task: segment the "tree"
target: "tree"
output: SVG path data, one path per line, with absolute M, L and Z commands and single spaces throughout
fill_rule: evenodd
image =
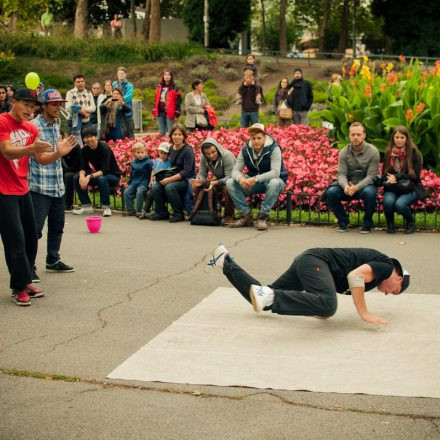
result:
M 287 0 L 280 0 L 280 11 L 279 24 L 280 28 L 279 47 L 279 51 L 281 55 L 281 56 L 285 56 L 287 52 L 287 24 L 286 20 L 287 4 Z
M 338 53 L 344 53 L 347 47 L 348 43 L 348 27 L 349 5 L 349 0 L 344 0 L 344 2 L 341 11 L 339 42 L 338 43 Z
M 88 0 L 77 0 L 76 10 L 75 14 L 75 18 L 74 37 L 77 38 L 83 38 L 87 36 L 88 20 Z
M 318 51 L 320 52 L 324 52 L 327 33 L 329 21 L 330 11 L 331 1 L 329 0 L 323 0 L 323 17 L 321 26 L 320 31 L 318 47 Z
M 133 36 L 136 37 L 137 33 L 137 23 L 135 9 L 135 0 L 131 0 L 130 11 L 131 18 L 132 22 L 133 32 Z
M 145 11 L 145 15 L 142 28 L 142 34 L 144 38 L 144 40 L 148 41 L 149 37 L 150 27 L 151 4 L 151 0 L 146 0 Z
M 161 17 L 160 12 L 160 0 L 151 0 L 150 5 L 151 3 L 150 29 L 149 38 L 149 42 L 160 42 L 160 21 Z

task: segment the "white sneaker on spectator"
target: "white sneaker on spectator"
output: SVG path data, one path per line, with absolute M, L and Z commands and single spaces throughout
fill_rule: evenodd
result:
M 92 214 L 93 212 L 93 207 L 89 205 L 76 209 L 72 209 L 72 214 L 79 215 L 88 214 Z
M 214 251 L 212 255 L 212 257 L 207 264 L 208 266 L 212 268 L 216 268 L 218 267 L 222 269 L 223 267 L 225 257 L 229 255 L 228 251 L 227 250 L 223 244 L 220 244 Z
M 108 217 L 112 216 L 112 213 L 110 208 L 109 207 L 105 207 L 107 208 L 104 208 L 103 215 L 103 217 Z
M 251 300 L 254 310 L 258 313 L 262 312 L 266 308 L 272 306 L 274 299 L 274 291 L 270 287 L 266 286 L 255 285 L 251 285 L 250 290 L 250 296 Z

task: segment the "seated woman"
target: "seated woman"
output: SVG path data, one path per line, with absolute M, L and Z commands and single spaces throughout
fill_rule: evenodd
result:
M 383 205 L 387 223 L 387 233 L 391 234 L 395 234 L 394 215 L 395 210 L 404 217 L 406 223 L 405 234 L 410 234 L 414 232 L 415 226 L 410 207 L 414 203 L 418 200 L 426 197 L 426 193 L 421 183 L 420 174 L 422 168 L 423 160 L 421 153 L 413 141 L 407 128 L 403 126 L 398 126 L 392 131 L 391 139 L 386 148 L 384 159 L 382 179 L 384 187 Z
M 192 82 L 193 92 L 188 93 L 185 98 L 185 110 L 186 112 L 185 125 L 191 133 L 197 129 L 200 130 L 205 130 L 210 129 L 208 120 L 205 113 L 205 105 L 210 103 L 203 90 L 204 85 L 201 79 L 197 79 Z
M 195 177 L 195 155 L 192 146 L 186 143 L 187 131 L 185 127 L 180 124 L 176 124 L 171 129 L 170 134 L 171 146 L 169 152 L 169 160 L 174 174 L 160 180 L 153 185 L 150 191 L 150 197 L 154 202 L 155 208 L 155 212 L 150 220 L 168 220 L 173 223 L 183 221 L 184 217 L 183 209 L 185 197 L 188 191 L 188 181 Z M 166 201 L 170 203 L 174 214 L 169 218 Z
M 101 117 L 101 139 L 107 141 L 127 138 L 134 138 L 134 125 L 131 108 L 123 102 L 123 95 L 121 90 L 117 87 L 113 89 L 113 90 L 111 99 L 107 99 L 100 107 Z
M 8 99 L 6 86 L 0 85 L 0 113 L 8 113 L 11 109 L 11 105 Z

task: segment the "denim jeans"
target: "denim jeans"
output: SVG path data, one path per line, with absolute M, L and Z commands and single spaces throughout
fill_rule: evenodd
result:
M 95 186 L 99 187 L 100 191 L 100 198 L 102 207 L 110 207 L 110 186 L 118 186 L 120 178 L 117 176 L 110 174 L 106 174 L 108 175 L 100 176 L 97 178 L 91 178 L 89 184 L 91 186 Z M 75 188 L 77 192 L 82 205 L 92 205 L 88 194 L 88 189 L 82 189 L 79 184 L 79 175 L 74 176 L 74 182 Z
M 327 192 L 327 196 L 328 206 L 333 210 L 335 215 L 337 218 L 340 225 L 349 225 L 349 217 L 347 213 L 344 209 L 341 202 L 361 199 L 364 201 L 364 208 L 365 212 L 364 216 L 363 225 L 367 227 L 372 227 L 373 225 L 372 217 L 375 210 L 377 189 L 375 185 L 370 184 L 363 188 L 352 196 L 346 195 L 340 185 L 328 187 Z
M 262 203 L 261 212 L 269 214 L 272 207 L 275 203 L 279 194 L 283 189 L 285 185 L 284 181 L 280 178 L 275 178 L 271 179 L 267 182 L 258 182 L 249 190 L 244 188 L 232 178 L 227 181 L 226 186 L 229 194 L 232 199 L 235 206 L 238 211 L 243 214 L 246 213 L 250 213 L 250 207 L 246 201 L 245 195 L 260 194 L 265 194 L 265 197 Z
M 398 195 L 396 193 L 389 191 L 384 192 L 383 202 L 384 212 L 386 217 L 387 223 L 392 223 L 394 220 L 394 212 L 396 211 L 403 216 L 407 223 L 412 221 L 412 215 L 411 211 L 410 206 L 417 201 L 418 197 L 416 191 L 413 191 L 407 194 Z
M 185 196 L 188 192 L 188 183 L 184 180 L 179 180 L 163 185 L 156 182 L 152 187 L 150 191 L 151 197 L 154 201 L 155 205 L 155 214 L 165 217 L 168 216 L 168 211 L 166 205 L 167 200 L 170 204 L 173 211 L 173 215 L 183 217 L 183 211 Z
M 241 128 L 246 128 L 258 122 L 259 118 L 258 112 L 248 112 L 242 111 L 240 116 L 240 120 Z
M 141 213 L 146 193 L 148 189 L 146 185 L 131 184 L 127 188 L 124 193 L 124 197 L 127 211 L 130 212 L 136 211 Z M 133 199 L 136 199 L 136 210 L 133 203 Z
M 308 111 L 294 111 L 293 124 L 298 124 L 307 125 L 309 124 L 308 115 Z
M 32 201 L 34 208 L 38 238 L 41 239 L 44 225 L 47 217 L 47 249 L 46 264 L 55 264 L 60 258 L 59 252 L 63 233 L 65 219 L 64 206 L 65 208 L 64 197 L 52 197 L 31 191 Z M 35 264 L 35 261 L 31 261 L 32 268 Z
M 165 135 L 169 133 L 172 127 L 175 123 L 175 119 L 173 118 L 167 118 L 166 114 L 164 113 L 159 113 L 157 119 L 159 131 L 161 135 Z

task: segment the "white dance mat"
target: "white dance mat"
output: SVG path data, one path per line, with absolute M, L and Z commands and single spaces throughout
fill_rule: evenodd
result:
M 350 296 L 338 295 L 338 312 L 327 321 L 304 317 L 282 316 L 266 312 L 257 314 L 234 288 L 219 288 L 134 354 L 107 376 L 111 379 L 225 386 L 240 386 L 264 389 L 303 390 L 318 392 L 357 393 L 380 395 L 440 398 L 440 296 L 421 294 L 384 295 L 370 292 L 366 294 L 369 311 L 392 321 L 388 326 L 375 326 L 364 323 L 359 319 Z

